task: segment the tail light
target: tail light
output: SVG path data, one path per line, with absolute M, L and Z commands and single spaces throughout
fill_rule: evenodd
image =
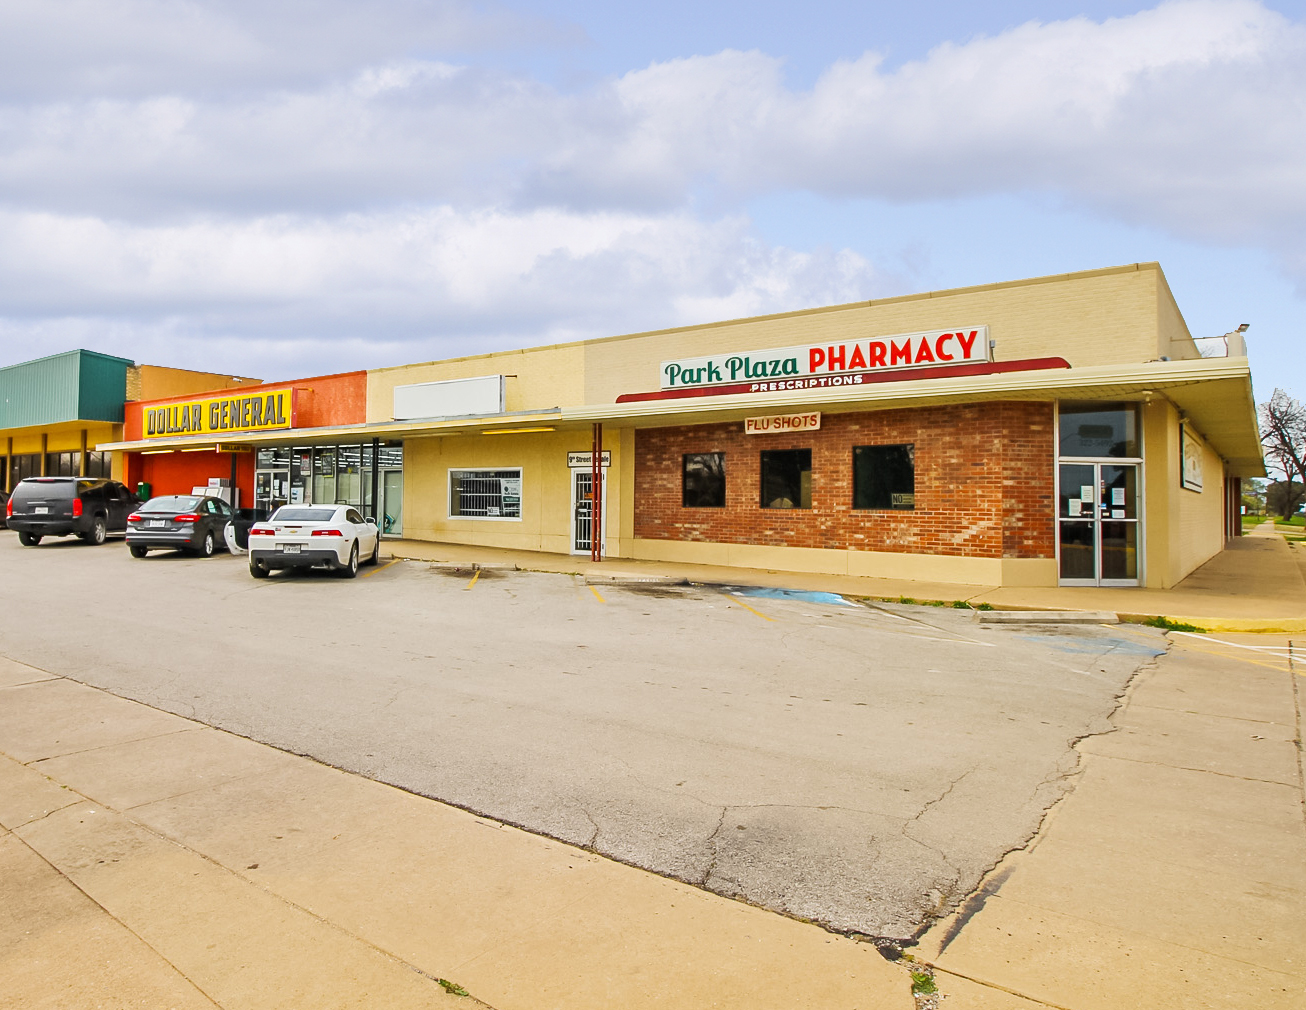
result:
M 131 513 L 127 518 L 128 522 L 138 522 L 142 521 L 142 516 L 138 513 Z
M 198 522 L 201 518 L 199 514 L 195 513 L 191 513 L 187 514 L 179 514 L 174 517 L 175 521 L 181 523 L 189 523 Z
M 260 535 L 275 535 L 276 531 L 271 528 L 262 528 L 254 527 L 249 530 L 249 536 Z
M 72 517 L 80 517 L 83 513 L 83 504 L 81 498 L 74 498 L 72 504 Z
M 6 507 L 6 513 L 7 517 L 11 517 L 13 513 L 13 502 L 12 498 L 7 501 Z
M 320 529 L 312 531 L 311 536 L 326 536 L 339 537 L 344 536 L 339 529 Z

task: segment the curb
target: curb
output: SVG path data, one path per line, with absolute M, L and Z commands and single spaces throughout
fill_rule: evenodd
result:
M 1306 634 L 1306 618 L 1259 619 L 1221 618 L 1197 616 L 1138 614 L 1121 612 L 1118 616 L 1124 622 L 1141 624 L 1159 616 L 1169 621 L 1193 625 L 1209 633 L 1295 634 Z
M 981 624 L 1116 624 L 1122 619 L 1116 613 L 1104 611 L 1068 611 L 1004 610 L 978 611 L 974 612 L 974 620 Z

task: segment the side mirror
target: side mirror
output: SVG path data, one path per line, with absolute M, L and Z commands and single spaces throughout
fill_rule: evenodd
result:
M 377 520 L 373 517 L 369 516 L 365 518 L 365 522 L 373 525 L 377 525 Z

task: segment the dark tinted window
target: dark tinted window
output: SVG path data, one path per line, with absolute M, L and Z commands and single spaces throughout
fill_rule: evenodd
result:
M 914 508 L 914 444 L 898 444 L 894 445 L 855 447 L 853 451 L 853 509 L 891 509 L 908 510 Z
M 86 453 L 85 475 L 92 477 L 110 478 L 112 469 L 111 462 L 112 458 L 111 453 L 105 452 L 90 452 Z
M 351 509 L 346 512 L 346 518 L 349 522 L 361 525 L 364 523 L 364 518 L 356 510 Z
M 78 482 L 74 480 L 52 479 L 29 479 L 22 482 L 14 489 L 13 496 L 15 501 L 22 501 L 34 499 L 71 499 L 74 495 Z
M 811 507 L 811 449 L 761 451 L 760 504 L 762 508 L 786 509 Z
M 1138 436 L 1137 409 L 1135 404 L 1100 402 L 1062 402 L 1059 407 L 1059 452 L 1062 457 L 1139 457 L 1141 453 Z
M 16 488 L 20 481 L 26 478 L 39 476 L 41 472 L 41 454 L 21 454 L 11 456 L 9 460 L 10 488 Z
M 682 486 L 682 507 L 724 507 L 726 503 L 725 466 L 725 453 L 712 453 L 688 454 L 683 455 Z

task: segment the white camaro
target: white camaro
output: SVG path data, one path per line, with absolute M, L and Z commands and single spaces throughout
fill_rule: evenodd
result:
M 325 566 L 348 578 L 356 576 L 360 563 L 376 564 L 379 557 L 380 534 L 375 519 L 363 517 L 355 508 L 344 505 L 284 505 L 277 509 L 268 521 L 258 523 L 251 527 L 248 540 L 250 573 L 254 578 L 266 578 L 273 569 L 300 567 Z

